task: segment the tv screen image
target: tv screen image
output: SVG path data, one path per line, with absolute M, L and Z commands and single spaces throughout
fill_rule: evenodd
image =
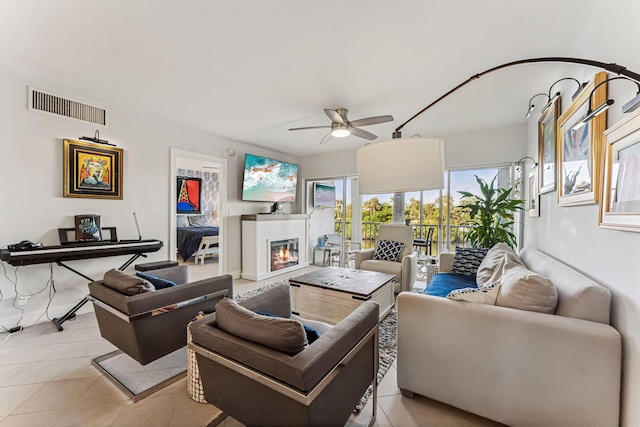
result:
M 246 154 L 245 159 L 243 183 L 242 200 L 247 201 L 282 202 L 295 202 L 297 183 L 298 165 L 254 155 Z
M 331 207 L 335 209 L 336 205 L 335 186 L 331 185 L 324 184 L 318 183 L 314 183 L 314 190 L 313 194 L 314 200 L 314 207 Z

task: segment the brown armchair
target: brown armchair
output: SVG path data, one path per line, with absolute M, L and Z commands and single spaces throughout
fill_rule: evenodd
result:
M 367 301 L 335 326 L 325 325 L 322 336 L 296 354 L 285 353 L 225 331 L 215 319 L 225 311 L 219 311 L 190 325 L 192 340 L 188 345 L 196 354 L 206 400 L 245 425 L 278 426 L 315 426 L 344 425 L 369 385 L 373 384 L 373 408 L 372 425 L 376 414 L 376 380 L 378 365 L 378 304 Z M 309 322 L 291 314 L 289 285 L 279 285 L 239 304 L 252 311 L 272 313 L 299 320 L 305 325 Z
M 178 266 L 145 272 L 156 277 L 174 282 L 177 286 L 131 295 L 127 295 L 105 284 L 104 280 L 89 283 L 89 299 L 93 302 L 96 317 L 101 335 L 119 349 L 106 355 L 94 359 L 94 365 L 110 377 L 116 380 L 119 386 L 121 382 L 101 362 L 124 353 L 141 365 L 145 365 L 186 346 L 186 327 L 199 311 L 213 311 L 218 300 L 233 294 L 232 276 L 225 275 L 188 283 L 188 266 Z M 135 400 L 142 397 L 125 386 L 124 392 L 129 392 Z M 133 281 L 137 277 L 118 272 L 126 280 L 128 275 Z M 186 369 L 186 359 L 183 367 Z

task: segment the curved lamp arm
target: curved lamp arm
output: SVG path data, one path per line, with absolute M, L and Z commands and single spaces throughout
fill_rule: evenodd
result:
M 401 129 L 411 121 L 442 100 L 467 84 L 485 75 L 501 69 L 517 65 L 532 63 L 553 62 L 572 63 L 586 65 L 606 70 L 616 74 L 625 76 L 637 82 L 640 82 L 640 74 L 627 70 L 626 67 L 612 63 L 605 63 L 586 59 L 562 57 L 543 57 L 539 58 L 534 58 L 515 61 L 507 63 L 494 67 L 475 75 L 452 89 L 428 105 L 395 129 L 394 138 L 399 137 Z

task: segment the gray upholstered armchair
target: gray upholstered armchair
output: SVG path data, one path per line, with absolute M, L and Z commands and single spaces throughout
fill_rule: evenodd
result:
M 219 276 L 188 283 L 188 266 L 176 266 L 146 272 L 155 278 L 167 280 L 177 285 L 157 290 L 139 277 L 115 270 L 105 273 L 105 279 L 89 283 L 89 298 L 93 303 L 96 316 L 101 335 L 120 350 L 95 358 L 93 364 L 111 378 L 121 383 L 114 373 L 107 370 L 100 362 L 124 353 L 143 366 L 186 346 L 186 327 L 199 311 L 212 311 L 219 300 L 234 293 L 232 277 L 228 275 Z M 136 397 L 136 393 L 125 386 L 125 392 L 129 392 L 134 400 L 145 396 Z M 140 286 L 147 288 L 142 292 Z
M 290 292 L 289 285 L 283 284 L 270 289 L 238 304 L 232 301 L 224 300 L 218 303 L 215 313 L 189 325 L 192 338 L 188 348 L 195 351 L 206 400 L 245 425 L 278 426 L 315 426 L 344 425 L 369 385 L 373 384 L 373 413 L 371 424 L 375 420 L 376 396 L 376 380 L 378 365 L 378 304 L 367 301 L 335 326 L 311 322 L 291 314 Z M 275 340 L 280 334 L 275 328 L 303 328 L 300 324 L 296 326 L 292 319 L 320 330 L 322 335 L 309 345 L 304 336 L 301 341 L 297 339 Z M 295 342 L 295 348 L 282 349 L 290 343 Z M 255 312 L 277 315 L 278 319 Z
M 404 291 L 409 291 L 415 282 L 417 274 L 417 254 L 413 252 L 413 228 L 410 226 L 391 224 L 382 224 L 379 229 L 375 248 L 365 250 L 355 251 L 355 268 L 357 269 L 392 274 L 396 275 L 394 288 L 394 292 L 397 293 Z M 374 259 L 374 254 L 382 240 L 398 242 L 403 244 L 402 248 L 396 260 Z

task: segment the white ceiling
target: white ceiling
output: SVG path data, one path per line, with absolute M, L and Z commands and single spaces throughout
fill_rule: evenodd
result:
M 306 1 L 296 0 L 192 0 L 188 1 L 118 0 L 0 0 L 0 65 L 13 71 L 28 70 L 31 75 L 40 75 L 51 87 L 39 88 L 64 95 L 75 94 L 102 107 L 130 109 L 226 137 L 299 156 L 361 147 L 368 141 L 352 136 L 318 145 L 326 133 L 325 129 L 289 132 L 290 127 L 329 125 L 324 108 L 348 107 L 350 120 L 391 113 L 395 121 L 363 128 L 380 136 L 377 141 L 391 138 L 392 131 L 432 101 L 474 75 L 504 63 L 532 57 L 566 56 L 597 0 L 457 0 L 341 0 Z M 529 99 L 535 92 L 545 92 L 553 81 L 550 64 L 512 66 L 472 82 L 406 126 L 402 135 L 438 136 L 523 123 Z

